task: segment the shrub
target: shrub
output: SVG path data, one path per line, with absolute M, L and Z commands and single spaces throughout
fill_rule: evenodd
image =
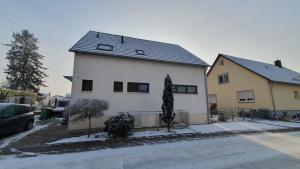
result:
M 218 113 L 217 104 L 212 104 L 210 107 L 210 114 L 213 115 L 218 115 Z
M 104 124 L 105 124 L 104 132 L 107 132 L 108 136 L 115 138 L 128 136 L 129 131 L 134 128 L 134 126 L 135 118 L 131 115 L 128 113 L 124 113 L 122 112 L 117 115 L 108 119 Z
M 227 119 L 224 113 L 220 113 L 219 116 L 218 120 L 221 121 L 227 121 Z
M 49 119 L 51 118 L 53 114 L 53 110 L 50 108 L 42 108 L 41 111 L 40 116 L 40 120 L 44 120 Z

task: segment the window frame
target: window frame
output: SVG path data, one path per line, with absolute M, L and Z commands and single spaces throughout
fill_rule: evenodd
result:
M 96 48 L 97 50 L 108 51 L 113 51 L 113 45 L 99 43 Z M 103 47 L 105 48 L 101 48 L 101 46 Z M 107 48 L 105 47 L 109 47 L 109 49 Z
M 82 80 L 82 84 L 81 91 L 84 92 L 92 92 L 93 90 L 93 80 L 83 79 Z M 90 90 L 88 89 L 83 88 L 85 87 L 84 82 L 88 82 L 89 80 L 91 83 L 91 88 Z
M 219 66 L 223 66 L 224 64 L 224 59 L 220 59 L 219 62 Z
M 16 114 L 16 115 L 20 115 L 25 114 L 30 112 L 30 110 L 28 106 L 20 105 L 16 105 L 16 110 L 15 108 Z
M 237 99 L 238 103 L 255 103 L 255 94 L 254 90 L 243 90 L 241 91 L 237 91 Z M 248 100 L 243 101 L 242 102 L 240 98 L 239 100 L 239 93 L 243 93 L 241 92 L 252 92 L 253 93 L 253 97 L 252 100 L 249 100 L 249 98 L 245 98 Z
M 211 104 L 217 104 L 217 94 L 208 94 L 208 103 Z M 216 99 L 215 103 L 210 102 L 210 101 L 212 97 L 215 97 L 215 101 Z
M 218 83 L 219 85 L 226 84 L 230 83 L 229 77 L 229 73 L 222 73 L 224 74 L 219 74 L 218 77 L 217 81 L 218 79 Z M 227 78 L 227 82 L 224 82 L 224 80 L 226 78 L 224 78 L 226 74 Z M 220 82 L 220 77 L 222 77 L 223 81 L 223 82 Z
M 187 85 L 177 84 L 173 84 L 172 87 L 173 93 L 188 94 L 198 94 L 198 90 L 197 87 L 199 86 L 195 85 Z M 195 88 L 195 92 L 188 92 L 188 87 L 194 87 Z M 179 89 L 176 87 L 184 87 L 185 88 L 185 92 L 181 92 L 177 90 Z
M 300 100 L 300 95 L 299 91 L 296 90 L 292 93 L 294 93 L 294 97 L 296 100 Z
M 145 54 L 144 50 L 140 49 L 135 49 L 136 54 L 139 55 L 145 55 Z
M 113 92 L 120 93 L 124 92 L 123 91 L 123 82 L 121 81 L 114 81 L 113 84 Z M 117 88 L 116 84 L 122 85 L 121 86 L 121 90 L 116 90 L 116 86 Z
M 2 110 L 0 114 L 1 118 L 4 118 L 2 117 L 7 118 L 15 117 L 17 115 L 16 110 L 16 105 L 8 105 L 7 107 Z M 7 111 L 9 108 L 12 109 L 13 113 L 11 114 L 9 115 L 11 116 L 5 116 L 4 117 L 5 113 L 7 114 L 5 111 Z
M 150 91 L 150 85 L 151 84 L 147 83 L 142 82 L 144 83 L 138 82 L 127 82 L 127 93 L 149 93 Z M 137 90 L 135 91 L 129 91 L 129 88 L 130 84 L 134 84 L 137 85 Z M 139 85 L 147 85 L 147 91 L 140 91 L 139 89 Z

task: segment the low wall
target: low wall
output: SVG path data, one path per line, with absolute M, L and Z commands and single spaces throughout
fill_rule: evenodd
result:
M 160 114 L 162 114 L 163 113 L 158 111 L 156 112 L 146 112 L 138 113 L 140 112 L 135 112 L 129 113 L 135 117 L 135 128 L 159 127 L 163 125 Z M 174 113 L 176 114 L 175 118 L 175 123 L 186 125 L 193 124 L 202 124 L 207 122 L 207 116 L 203 116 L 202 114 L 192 114 L 193 119 L 191 121 L 190 114 L 186 111 L 178 111 Z M 87 119 L 80 121 L 73 121 L 74 115 L 70 115 L 69 118 L 68 126 L 68 130 L 76 130 L 87 129 L 88 127 L 88 119 Z M 91 127 L 94 128 L 103 128 L 104 126 L 104 122 L 114 115 L 105 115 L 100 118 L 93 118 L 91 121 Z

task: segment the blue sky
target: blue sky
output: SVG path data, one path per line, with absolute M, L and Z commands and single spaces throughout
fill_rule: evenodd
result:
M 42 88 L 42 92 L 50 92 L 54 94 L 64 94 L 71 91 L 71 83 L 64 79 L 62 75 L 72 75 L 73 63 L 73 53 L 68 52 L 68 49 L 90 30 L 98 31 L 178 44 L 195 54 L 211 65 L 219 52 L 270 63 L 277 59 L 281 59 L 284 66 L 300 72 L 300 58 L 299 54 L 300 48 L 300 1 L 296 0 L 208 0 L 126 0 L 111 0 L 107 1 L 91 0 L 2 0 L 0 4 L 0 44 L 10 42 L 12 33 L 24 29 L 31 31 L 40 41 L 40 53 L 45 56 L 44 62 L 49 76 L 46 80 L 49 87 Z M 5 58 L 8 47 L 0 45 L 0 81 L 5 78 L 4 70 L 7 63 Z

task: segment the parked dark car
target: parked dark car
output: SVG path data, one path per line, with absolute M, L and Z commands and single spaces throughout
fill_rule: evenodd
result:
M 20 104 L 8 103 L 0 103 L 0 135 L 7 134 L 15 131 L 24 130 L 29 130 L 33 128 L 34 119 L 34 115 L 29 105 Z

